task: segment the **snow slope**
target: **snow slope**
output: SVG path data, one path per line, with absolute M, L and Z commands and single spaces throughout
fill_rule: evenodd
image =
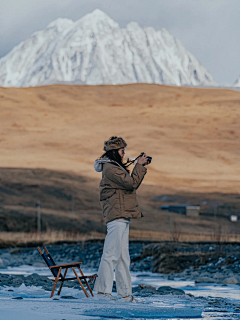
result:
M 150 83 L 173 85 L 204 86 L 213 86 L 217 85 L 212 76 L 191 53 L 186 50 L 182 44 L 165 29 L 157 31 L 150 27 L 142 28 L 135 22 L 129 23 L 126 28 L 121 29 L 118 24 L 103 12 L 98 9 L 75 22 L 69 19 L 60 18 L 52 22 L 43 30 L 35 33 L 15 47 L 4 57 L 0 59 L 0 86 L 11 87 L 21 87 L 45 85 L 56 83 L 87 84 L 91 85 L 98 84 Z

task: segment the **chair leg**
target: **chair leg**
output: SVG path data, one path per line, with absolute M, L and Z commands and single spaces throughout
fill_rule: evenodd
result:
M 89 296 L 84 287 L 77 273 L 74 268 L 73 266 L 72 269 L 78 280 L 87 298 L 88 296 L 89 298 Z
M 64 273 L 63 279 L 61 280 L 63 280 L 60 286 L 58 291 L 58 295 L 60 295 L 64 281 L 65 278 L 68 270 L 68 269 L 67 267 Z
M 59 277 L 61 273 L 62 268 L 60 266 L 59 271 L 55 280 L 55 283 L 50 297 L 51 299 L 53 295 L 58 281 Z
M 92 296 L 94 296 L 92 291 L 85 277 L 84 279 L 85 283 L 89 290 Z M 83 278 L 84 276 L 84 275 L 80 267 L 78 268 L 82 276 Z

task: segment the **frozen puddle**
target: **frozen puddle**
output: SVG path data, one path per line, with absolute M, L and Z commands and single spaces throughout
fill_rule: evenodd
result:
M 235 309 L 238 303 L 240 311 L 239 291 L 238 286 L 234 285 L 223 287 L 220 285 L 195 285 L 193 281 L 172 280 L 168 280 L 160 275 L 149 273 L 132 273 L 132 280 L 133 286 L 143 283 L 156 287 L 163 286 L 169 286 L 182 289 L 187 293 L 193 294 L 194 296 L 153 295 L 148 297 L 138 297 L 145 304 L 137 304 L 111 301 L 102 299 L 96 297 L 86 298 L 82 291 L 71 288 L 63 287 L 61 298 L 55 295 L 53 299 L 49 300 L 50 292 L 35 286 L 27 287 L 23 284 L 19 287 L 0 287 L 0 320 L 55 320 L 96 319 L 178 319 L 240 319 L 240 313 Z M 0 271 L 0 273 L 17 274 L 21 274 L 28 275 L 34 273 L 41 275 L 50 275 L 48 268 L 40 268 L 29 266 L 22 266 L 17 268 L 11 268 Z M 215 297 L 219 297 L 218 308 L 213 304 L 207 305 L 213 301 L 208 296 Z M 87 274 L 95 273 L 95 270 L 83 270 Z M 225 306 L 229 303 L 229 308 Z M 20 297 L 23 299 L 15 299 Z
M 189 309 L 183 306 L 181 307 L 171 307 L 161 306 L 157 307 L 153 305 L 130 305 L 126 306 L 125 302 L 123 306 L 116 306 L 116 304 L 110 308 L 109 306 L 103 309 L 102 307 L 94 307 L 94 309 L 85 311 L 84 314 L 92 317 L 98 317 L 114 319 L 114 318 L 133 319 L 163 319 L 176 318 L 187 319 L 191 318 L 192 319 L 201 318 L 202 309 L 189 308 Z

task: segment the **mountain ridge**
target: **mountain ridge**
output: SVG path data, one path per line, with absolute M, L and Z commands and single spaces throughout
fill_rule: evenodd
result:
M 124 28 L 120 28 L 118 24 L 101 10 L 97 9 L 74 22 L 70 19 L 64 18 L 59 18 L 53 21 L 43 30 L 34 33 L 27 39 L 15 47 L 4 57 L 0 59 L 0 85 L 7 87 L 23 87 L 45 85 L 57 83 L 76 83 L 93 85 L 108 84 L 149 83 L 183 86 L 216 86 L 217 84 L 212 76 L 190 52 L 186 50 L 179 40 L 173 36 L 164 28 L 157 31 L 151 27 L 142 28 L 135 22 L 131 22 Z

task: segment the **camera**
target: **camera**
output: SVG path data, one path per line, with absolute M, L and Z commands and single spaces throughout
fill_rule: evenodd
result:
M 128 158 L 127 164 L 126 162 L 126 167 L 130 166 L 132 164 L 139 158 L 142 156 L 144 156 L 142 155 L 146 152 L 142 152 L 137 158 L 130 160 Z M 152 157 L 148 156 L 147 155 L 148 164 L 150 164 L 152 160 Z
M 150 164 L 152 160 L 152 157 L 148 156 L 147 155 L 148 163 L 149 164 Z M 143 152 L 139 155 L 141 156 L 145 153 Z

